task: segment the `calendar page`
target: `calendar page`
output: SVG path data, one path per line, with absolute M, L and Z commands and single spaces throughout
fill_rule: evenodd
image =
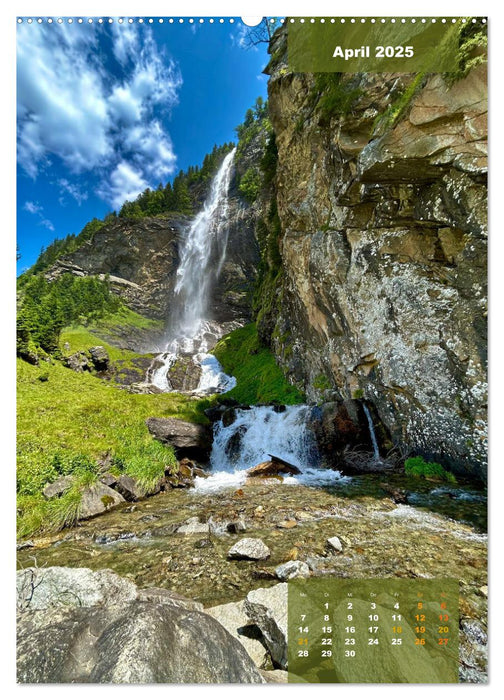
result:
M 488 577 L 487 572 L 487 18 L 480 16 L 192 16 L 148 16 L 139 5 L 137 14 L 118 16 L 20 16 L 15 19 L 17 46 L 17 679 L 20 684 L 292 684 L 368 684 L 487 684 Z

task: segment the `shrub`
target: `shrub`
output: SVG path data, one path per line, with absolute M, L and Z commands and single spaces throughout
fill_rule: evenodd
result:
M 239 189 L 247 201 L 252 204 L 257 198 L 261 185 L 261 175 L 256 168 L 249 168 L 242 177 L 240 181 Z
M 454 475 L 443 468 L 442 465 L 436 462 L 428 462 L 421 456 L 415 456 L 407 459 L 404 464 L 406 474 L 412 476 L 427 478 L 431 477 L 441 479 L 452 483 L 456 483 L 456 479 Z

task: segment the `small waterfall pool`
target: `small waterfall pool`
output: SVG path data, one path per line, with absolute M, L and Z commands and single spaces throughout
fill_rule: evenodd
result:
M 309 419 L 312 408 L 303 404 L 286 407 L 266 406 L 257 406 L 235 409 L 234 420 L 225 426 L 221 418 L 214 426 L 214 437 L 210 461 L 213 473 L 208 477 L 196 479 L 195 488 L 203 492 L 214 492 L 225 488 L 238 487 L 244 483 L 247 477 L 247 470 L 262 462 L 269 460 L 272 454 L 298 467 L 302 473 L 295 476 L 283 476 L 285 484 L 326 485 L 341 483 L 350 480 L 338 471 L 320 468 L 320 462 L 315 437 L 309 427 Z

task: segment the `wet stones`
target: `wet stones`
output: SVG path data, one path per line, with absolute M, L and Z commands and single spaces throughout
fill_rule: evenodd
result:
M 275 569 L 275 574 L 278 579 L 282 581 L 287 581 L 293 578 L 301 577 L 305 578 L 310 576 L 310 570 L 307 564 L 303 562 L 295 560 L 292 560 L 280 565 Z
M 284 460 L 273 455 L 268 455 L 272 458 L 251 468 L 247 472 L 248 476 L 253 477 L 258 477 L 256 476 L 264 477 L 275 476 L 283 474 L 296 475 L 301 473 L 300 469 L 294 465 Z
M 257 538 L 243 538 L 233 545 L 228 552 L 228 559 L 235 560 L 263 560 L 268 559 L 271 553 L 269 548 L 265 545 L 263 541 Z
M 183 523 L 177 530 L 177 534 L 186 535 L 199 535 L 204 534 L 208 535 L 210 532 L 210 527 L 208 523 L 204 523 L 200 522 L 199 518 L 195 516 L 190 518 Z
M 333 553 L 339 553 L 343 552 L 343 546 L 341 540 L 336 536 L 327 539 L 326 544 L 327 548 Z

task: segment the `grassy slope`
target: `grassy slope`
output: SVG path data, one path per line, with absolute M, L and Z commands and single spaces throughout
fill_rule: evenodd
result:
M 237 386 L 225 395 L 245 404 L 270 403 L 275 402 L 289 405 L 303 403 L 305 399 L 304 394 L 295 387 L 288 383 L 282 371 L 276 362 L 273 354 L 269 349 L 261 345 L 257 333 L 256 325 L 252 323 L 236 330 L 226 336 L 218 343 L 213 352 L 227 373 L 236 377 L 237 381 Z
M 174 394 L 152 395 L 129 394 L 88 373 L 78 374 L 62 366 L 59 362 L 42 363 L 38 368 L 18 359 L 18 523 L 20 536 L 53 530 L 76 520 L 80 499 L 79 487 L 96 480 L 98 472 L 97 461 L 108 453 L 113 459 L 113 469 L 133 475 L 147 488 L 163 474 L 165 465 L 175 466 L 176 462 L 173 450 L 153 440 L 144 422 L 149 416 L 174 417 L 194 422 L 205 422 L 204 410 L 211 402 Z M 156 328 L 157 324 L 127 310 L 103 320 L 94 330 L 79 325 L 65 329 L 61 337 L 61 347 L 68 342 L 71 352 L 86 350 L 94 345 L 104 345 L 113 362 L 127 363 L 141 355 L 105 343 L 98 335 L 100 327 L 109 330 L 122 324 L 142 328 Z M 42 495 L 43 485 L 63 474 L 71 474 L 76 477 L 77 485 L 61 498 L 47 503 Z

